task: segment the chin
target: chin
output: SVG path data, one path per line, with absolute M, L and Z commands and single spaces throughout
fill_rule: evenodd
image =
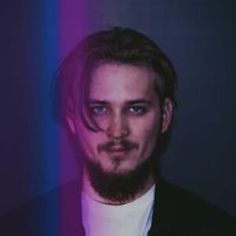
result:
M 128 165 L 130 163 L 121 163 L 120 160 L 115 159 L 110 165 L 105 167 L 102 163 L 97 162 L 87 159 L 85 168 L 88 174 L 89 180 L 94 190 L 102 197 L 111 201 L 124 202 L 135 197 L 136 194 L 141 191 L 145 186 L 149 178 L 153 173 L 154 164 L 152 158 L 149 158 L 141 163 L 132 166 Z
M 101 162 L 101 167 L 103 170 L 105 172 L 112 175 L 113 174 L 127 174 L 134 171 L 138 168 L 138 164 L 134 164 L 134 163 L 131 164 L 129 160 L 126 160 L 118 158 L 113 158 L 111 162 L 107 165 L 108 164 L 104 165 L 103 166 Z M 141 163 L 140 164 L 141 166 Z

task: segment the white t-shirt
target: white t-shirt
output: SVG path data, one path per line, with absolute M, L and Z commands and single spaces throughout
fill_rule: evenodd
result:
M 142 196 L 134 201 L 126 204 L 120 205 L 109 205 L 101 203 L 95 201 L 89 197 L 84 193 L 82 193 L 82 209 L 83 223 L 85 230 L 87 236 L 146 236 L 151 226 L 152 220 L 152 214 L 154 201 L 155 187 L 154 186 Z

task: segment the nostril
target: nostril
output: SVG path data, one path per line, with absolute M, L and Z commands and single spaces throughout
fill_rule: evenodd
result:
M 129 134 L 129 130 L 128 127 L 121 124 L 117 125 L 116 123 L 116 125 L 112 125 L 108 127 L 107 132 L 108 137 L 116 139 L 124 138 L 125 137 Z

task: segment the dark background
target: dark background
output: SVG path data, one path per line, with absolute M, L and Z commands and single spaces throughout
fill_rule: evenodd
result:
M 84 1 L 74 0 L 49 1 L 23 0 L 13 0 L 1 3 L 1 16 L 0 20 L 1 32 L 0 42 L 1 48 L 1 71 L 0 99 L 1 103 L 0 136 L 0 214 L 18 206 L 26 201 L 46 192 L 58 185 L 76 177 L 76 163 L 70 147 L 66 142 L 64 133 L 54 122 L 50 112 L 49 85 L 58 64 L 61 60 L 85 34 L 115 25 L 132 27 L 145 33 L 157 42 L 172 60 L 176 68 L 179 80 L 178 91 L 178 101 L 179 105 L 176 115 L 176 121 L 172 140 L 168 151 L 162 158 L 162 173 L 165 178 L 194 192 L 232 214 L 236 216 L 236 159 L 235 137 L 236 129 L 236 101 L 235 97 L 236 81 L 235 77 L 236 59 L 236 32 L 235 27 L 236 13 L 236 5 L 235 1 L 203 0 L 91 0 Z M 63 151 L 60 146 L 59 137 L 63 139 Z

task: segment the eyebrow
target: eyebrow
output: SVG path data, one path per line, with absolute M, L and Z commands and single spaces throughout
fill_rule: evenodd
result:
M 125 104 L 130 106 L 132 105 L 139 104 L 143 104 L 152 105 L 152 102 L 150 100 L 144 99 L 134 99 L 136 100 L 132 100 L 125 102 Z M 105 105 L 109 105 L 110 103 L 105 100 L 89 99 L 88 104 L 96 104 Z
M 153 103 L 149 100 L 145 99 L 136 99 L 134 100 L 129 101 L 125 104 L 129 105 L 142 104 L 152 105 L 151 104 Z
M 107 105 L 110 103 L 104 100 L 90 99 L 89 98 L 88 104 L 96 104 Z

